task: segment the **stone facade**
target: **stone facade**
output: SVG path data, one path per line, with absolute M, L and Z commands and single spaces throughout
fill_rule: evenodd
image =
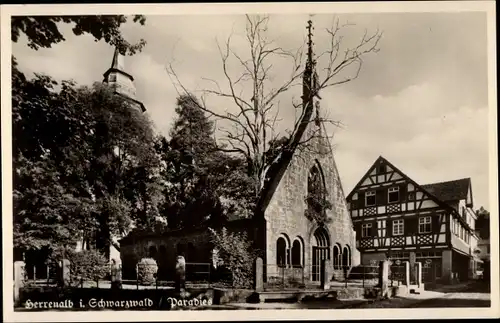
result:
M 344 194 L 330 145 L 314 138 L 307 146 L 298 149 L 275 190 L 262 218 L 257 216 L 252 220 L 235 221 L 225 226 L 232 231 L 246 231 L 253 241 L 255 249 L 262 251 L 266 275 L 271 275 L 278 267 L 278 239 L 285 239 L 286 267 L 299 264 L 306 279 L 312 280 L 313 265 L 318 265 L 322 259 L 330 259 L 328 272 L 332 273 L 333 279 L 342 274 L 345 266 L 355 266 L 360 264 L 360 255 L 355 246 L 356 234 L 348 211 Z M 123 274 L 125 279 L 135 278 L 135 265 L 141 258 L 152 257 L 156 259 L 159 267 L 159 276 L 169 277 L 173 275 L 172 269 L 177 255 L 183 253 L 187 263 L 212 263 L 212 254 L 213 246 L 210 242 L 210 234 L 208 229 L 183 230 L 159 234 L 151 234 L 127 237 L 121 241 L 121 261 L 123 265 Z M 332 204 L 332 208 L 326 211 L 327 220 L 324 226 L 306 217 L 309 173 L 314 166 L 321 171 L 328 201 Z M 322 255 L 313 259 L 313 248 L 318 245 L 316 234 L 318 229 L 323 231 L 327 238 L 322 250 L 329 250 Z M 300 245 L 300 264 L 292 263 L 292 245 Z M 312 123 L 306 134 L 311 135 L 317 126 Z
M 290 256 L 292 246 L 295 240 L 299 240 L 301 247 L 301 265 L 306 269 L 306 277 L 310 275 L 313 263 L 312 254 L 312 249 L 315 242 L 315 233 L 319 225 L 310 220 L 305 216 L 307 205 L 306 200 L 308 192 L 308 178 L 310 171 L 313 167 L 319 168 L 323 176 L 325 188 L 327 193 L 327 198 L 333 206 L 331 210 L 327 210 L 328 223 L 324 227 L 328 236 L 328 250 L 332 260 L 334 256 L 334 245 L 340 246 L 339 258 L 346 247 L 350 250 L 348 264 L 341 264 L 355 266 L 360 263 L 360 255 L 355 246 L 356 237 L 348 210 L 344 194 L 330 145 L 324 142 L 324 138 L 321 136 L 308 142 L 308 147 L 303 147 L 298 149 L 280 182 L 265 212 L 266 228 L 266 253 L 265 262 L 270 272 L 277 263 L 277 241 L 281 236 L 286 240 L 287 252 Z M 306 136 L 319 133 L 315 130 L 316 124 L 310 123 Z M 331 272 L 335 274 L 334 268 L 335 261 L 330 260 Z M 287 263 L 291 263 L 289 255 Z

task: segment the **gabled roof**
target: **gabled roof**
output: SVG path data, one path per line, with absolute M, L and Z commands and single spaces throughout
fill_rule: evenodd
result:
M 421 189 L 437 204 L 453 213 L 457 214 L 460 222 L 472 231 L 469 225 L 458 215 L 457 211 L 442 199 L 435 194 L 424 186 L 417 183 L 382 156 L 379 156 L 365 174 L 352 190 L 346 198 L 348 202 L 366 177 L 369 176 L 371 171 L 382 161 L 387 165 L 400 174 L 404 178 L 415 186 Z M 467 197 L 468 192 L 467 188 L 465 195 Z M 470 186 L 470 178 L 468 178 L 468 182 Z M 434 185 L 433 183 L 428 185 Z
M 470 177 L 456 180 L 422 185 L 423 188 L 443 201 L 447 202 L 448 201 L 466 200 L 471 183 Z

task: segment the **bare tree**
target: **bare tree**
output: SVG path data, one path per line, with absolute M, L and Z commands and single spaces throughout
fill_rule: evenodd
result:
M 269 16 L 252 16 L 246 15 L 246 38 L 248 58 L 244 57 L 232 47 L 232 33 L 222 45 L 217 42 L 222 64 L 222 69 L 225 79 L 225 85 L 213 79 L 205 79 L 213 86 L 202 90 L 202 99 L 199 107 L 210 116 L 229 124 L 229 128 L 219 128 L 223 136 L 218 140 L 224 144 L 219 148 L 226 152 L 239 154 L 247 161 L 249 175 L 254 178 L 256 196 L 259 197 L 269 177 L 269 171 L 272 165 L 278 163 L 286 153 L 292 153 L 299 147 L 308 147 L 307 143 L 314 138 L 325 133 L 321 131 L 324 127 L 317 127 L 319 132 L 303 136 L 309 122 L 331 123 L 338 126 L 340 121 L 333 121 L 318 115 L 313 120 L 312 116 L 314 108 L 313 97 L 319 97 L 320 90 L 349 82 L 357 78 L 361 70 L 364 54 L 379 52 L 377 46 L 382 35 L 378 30 L 371 34 L 365 33 L 359 42 L 352 48 L 342 48 L 343 36 L 341 32 L 353 24 L 340 24 L 339 19 L 334 19 L 332 27 L 326 29 L 330 39 L 327 48 L 314 59 L 312 47 L 312 21 L 308 26 L 308 40 L 295 51 L 286 50 L 277 45 L 275 40 L 267 38 Z M 276 131 L 279 113 L 280 99 L 284 93 L 303 83 L 303 94 L 300 102 L 291 102 L 298 114 L 294 123 L 288 127 L 288 134 L 284 136 Z M 278 86 L 273 86 L 272 78 L 273 64 L 277 59 L 286 59 L 290 64 L 290 75 Z M 207 106 L 207 97 L 212 95 L 230 100 L 235 109 L 221 113 Z M 192 93 L 182 83 L 171 62 L 166 69 L 179 94 Z M 237 63 L 242 69 L 241 73 L 234 75 L 230 72 L 232 62 Z M 306 68 L 301 67 L 305 51 L 307 55 Z M 344 72 L 352 65 L 352 70 L 343 77 Z M 275 154 L 269 154 L 270 149 L 274 150 Z

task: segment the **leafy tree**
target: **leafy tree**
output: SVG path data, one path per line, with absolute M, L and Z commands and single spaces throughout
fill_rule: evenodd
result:
M 168 199 L 165 205 L 165 213 L 167 214 L 169 227 L 176 228 L 195 225 L 200 223 L 218 208 L 217 201 L 209 184 L 210 172 L 215 172 L 211 167 L 214 161 L 216 151 L 213 137 L 213 124 L 207 119 L 202 111 L 192 104 L 188 97 L 178 97 L 176 111 L 177 117 L 170 132 L 170 140 L 162 146 L 162 152 L 165 164 L 164 175 L 169 184 L 164 192 Z
M 165 138 L 159 146 L 165 166 L 163 174 L 168 184 L 165 190 L 166 201 L 164 211 L 168 218 L 168 227 L 173 228 L 196 226 L 208 221 L 223 221 L 235 215 L 242 216 L 250 203 L 248 191 L 243 188 L 253 186 L 248 184 L 250 179 L 246 174 L 244 163 L 239 159 L 219 151 L 214 138 L 214 125 L 196 103 L 197 99 L 189 94 L 178 98 L 176 110 L 178 116 L 173 125 L 168 143 Z
M 96 240 L 92 245 L 107 250 L 113 236 L 126 234 L 131 225 L 142 226 L 152 225 L 149 219 L 158 215 L 159 194 L 157 188 L 159 162 L 153 146 L 154 138 L 151 123 L 143 114 L 129 107 L 128 102 L 114 94 L 108 86 L 99 83 L 91 87 L 77 87 L 68 81 L 59 84 L 47 76 L 37 75 L 31 80 L 27 80 L 16 68 L 14 63 L 13 80 L 13 107 L 14 225 L 15 245 L 27 249 L 36 249 L 46 246 L 70 245 L 83 238 Z
M 103 40 L 107 43 L 118 48 L 123 55 L 126 52 L 133 54 L 142 49 L 146 43 L 142 38 L 137 44 L 131 44 L 124 39 L 120 31 L 120 26 L 128 21 L 128 17 L 123 15 L 96 15 L 92 16 L 15 16 L 11 18 L 11 38 L 14 43 L 19 40 L 21 33 L 25 34 L 28 39 L 28 46 L 33 49 L 37 50 L 40 48 L 50 48 L 55 44 L 59 43 L 65 40 L 64 35 L 60 32 L 58 24 L 62 23 L 73 24 L 72 32 L 76 35 L 90 34 L 98 41 Z M 145 24 L 146 18 L 141 15 L 134 15 L 131 20 L 135 23 Z
M 47 76 L 37 75 L 32 80 L 28 80 L 18 70 L 14 61 L 12 84 L 12 103 L 14 187 L 14 245 L 37 249 L 49 246 L 53 242 L 57 244 L 71 244 L 80 236 L 77 231 L 83 225 L 92 209 L 89 194 L 84 194 L 86 185 L 83 176 L 83 161 L 80 152 L 86 149 L 85 137 L 90 133 L 86 119 L 88 115 L 85 110 L 77 110 L 73 104 L 76 97 L 76 90 L 71 83 L 63 82 L 60 90 L 56 91 L 57 83 Z
M 483 239 L 489 239 L 490 235 L 490 212 L 483 208 L 482 206 L 480 209 L 476 211 L 476 213 L 478 217 L 476 221 L 476 228 L 479 232 L 480 237 Z
M 149 219 L 158 216 L 157 205 L 161 200 L 151 198 L 159 195 L 155 193 L 159 163 L 154 147 L 154 135 L 151 122 L 146 116 L 136 109 L 131 109 L 127 101 L 118 96 L 114 95 L 112 89 L 104 84 L 97 83 L 91 88 L 82 88 L 80 94 L 81 105 L 88 107 L 92 112 L 92 121 L 93 125 L 92 134 L 87 140 L 90 146 L 87 157 L 88 165 L 87 180 L 92 194 L 100 207 L 97 212 L 98 232 L 98 247 L 107 250 L 114 236 L 122 236 L 128 233 L 131 225 L 142 226 L 148 226 L 154 222 Z

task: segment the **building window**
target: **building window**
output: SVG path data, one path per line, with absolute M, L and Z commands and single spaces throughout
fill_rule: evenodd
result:
M 390 203 L 394 203 L 399 202 L 399 187 L 388 188 L 388 202 Z
M 368 191 L 367 193 L 366 191 L 365 201 L 365 205 L 368 206 L 374 206 L 376 203 L 376 195 L 375 191 Z
M 425 216 L 427 217 L 423 217 L 419 218 L 419 233 L 430 233 L 431 231 L 431 217 L 429 216 Z
M 404 220 L 395 220 L 393 221 L 392 234 L 395 236 L 403 235 L 404 233 Z
M 342 260 L 344 268 L 348 269 L 349 268 L 351 267 L 351 253 L 350 248 L 347 244 L 346 247 L 344 247 L 342 255 Z
M 382 164 L 378 166 L 378 174 L 381 174 L 386 173 L 387 169 L 386 171 L 386 165 L 384 164 Z
M 366 224 L 362 224 L 362 237 L 371 237 L 372 235 L 372 224 L 370 223 L 364 223 Z
M 408 200 L 411 201 L 415 200 L 415 194 L 414 192 L 410 192 L 409 194 L 408 192 Z
M 292 256 L 292 267 L 297 268 L 301 267 L 302 265 L 302 245 L 300 241 L 295 239 L 292 245 L 291 258 Z
M 288 262 L 286 258 L 287 254 L 287 245 L 286 241 L 283 237 L 279 237 L 277 241 L 277 245 L 276 249 L 277 255 L 277 265 L 280 267 L 284 267 L 286 266 Z
M 340 247 L 337 243 L 333 248 L 333 261 L 334 269 L 339 270 L 337 269 L 341 269 L 342 264 L 341 263 L 341 256 Z

